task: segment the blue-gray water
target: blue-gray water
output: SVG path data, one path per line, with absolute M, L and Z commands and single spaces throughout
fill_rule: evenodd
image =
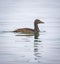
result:
M 0 64 L 60 64 L 60 0 L 0 0 Z M 34 27 L 33 22 L 36 18 L 37 18 L 43 21 L 44 22 L 46 23 L 44 24 L 39 25 L 39 27 L 41 31 L 39 34 L 39 35 L 38 39 L 34 39 L 34 36 L 18 36 L 16 35 L 21 35 L 21 33 L 17 33 L 9 32 L 7 31 L 12 31 L 18 28 L 27 27 L 32 28 Z

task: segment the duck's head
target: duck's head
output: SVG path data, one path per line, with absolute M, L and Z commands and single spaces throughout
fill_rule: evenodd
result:
M 45 23 L 40 20 L 39 19 L 35 19 L 34 24 L 40 24 L 40 23 L 42 24 Z

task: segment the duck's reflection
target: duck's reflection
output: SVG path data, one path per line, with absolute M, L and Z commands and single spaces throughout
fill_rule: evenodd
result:
M 42 44 L 41 43 L 40 39 L 35 39 L 34 42 L 34 57 L 35 61 L 40 63 L 41 53 L 40 49 Z

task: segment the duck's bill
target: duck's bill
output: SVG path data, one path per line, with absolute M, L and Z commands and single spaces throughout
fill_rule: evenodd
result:
M 45 23 L 41 21 L 38 23 L 40 23 L 44 24 Z

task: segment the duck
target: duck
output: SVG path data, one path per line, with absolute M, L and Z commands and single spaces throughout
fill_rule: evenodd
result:
M 40 21 L 42 20 L 36 19 L 34 21 L 34 29 L 28 28 L 22 28 L 14 30 L 13 32 L 20 32 L 26 34 L 35 34 L 40 32 L 38 25 L 39 24 L 43 24 L 45 22 Z

